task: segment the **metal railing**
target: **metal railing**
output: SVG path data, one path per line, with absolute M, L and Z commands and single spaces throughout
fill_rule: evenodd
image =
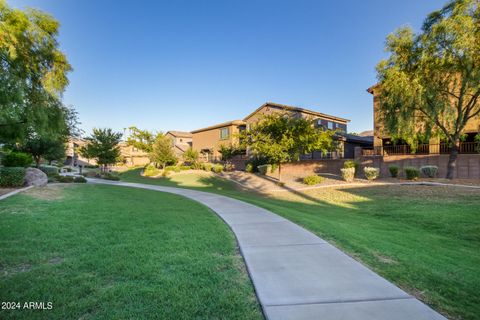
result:
M 418 145 L 416 149 L 415 149 L 408 145 L 396 145 L 382 146 L 370 148 L 362 148 L 362 156 L 378 156 L 401 155 L 411 155 L 440 154 L 449 154 L 452 148 L 449 143 L 442 143 L 440 144 L 424 144 Z M 459 154 L 475 154 L 480 153 L 480 142 L 461 142 L 459 146 Z

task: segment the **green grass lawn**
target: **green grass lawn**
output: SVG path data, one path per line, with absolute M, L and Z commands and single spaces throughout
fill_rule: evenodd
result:
M 73 185 L 36 189 L 2 200 L 0 204 L 0 302 L 53 302 L 53 310 L 30 310 L 0 311 L 0 319 L 261 319 L 262 315 L 241 257 L 237 251 L 234 237 L 227 226 L 209 209 L 197 203 L 176 195 L 147 190 L 101 185 Z
M 331 188 L 311 190 L 300 193 L 284 192 L 273 195 L 262 195 L 238 189 L 237 184 L 206 174 L 179 174 L 166 178 L 142 178 L 137 169 L 122 174 L 122 180 L 169 186 L 184 187 L 223 194 L 261 206 L 289 219 L 333 243 L 380 274 L 450 318 L 455 319 L 477 319 L 480 314 L 480 190 L 446 187 L 414 186 L 382 186 Z

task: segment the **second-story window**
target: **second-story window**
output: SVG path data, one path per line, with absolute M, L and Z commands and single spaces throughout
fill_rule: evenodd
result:
M 334 122 L 328 121 L 327 123 L 327 127 L 329 130 L 333 130 L 334 128 Z
M 229 137 L 229 128 L 221 128 L 220 131 L 220 139 L 223 140 L 228 139 Z

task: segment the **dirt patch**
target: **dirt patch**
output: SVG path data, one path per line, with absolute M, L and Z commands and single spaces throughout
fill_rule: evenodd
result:
M 20 273 L 22 273 L 30 271 L 32 267 L 31 265 L 27 263 L 24 263 L 17 266 L 9 268 L 2 268 L 0 269 L 0 273 L 4 276 L 11 276 Z
M 61 257 L 55 257 L 51 259 L 47 262 L 52 265 L 56 265 L 61 263 L 65 260 Z
M 382 255 L 378 253 L 373 253 L 373 254 L 378 261 L 385 264 L 390 264 L 390 265 L 394 264 L 398 264 L 398 261 L 395 260 L 389 257 Z
M 8 193 L 15 190 L 14 188 L 0 188 L 0 196 Z
M 41 187 L 33 188 L 25 192 L 25 194 L 29 196 L 37 199 L 46 200 L 59 200 L 64 198 L 64 189 L 72 186 L 65 184 L 54 184 L 52 185 L 48 185 L 44 187 Z

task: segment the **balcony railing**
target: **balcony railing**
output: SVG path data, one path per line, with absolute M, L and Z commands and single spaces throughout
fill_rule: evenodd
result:
M 417 149 L 414 149 L 408 145 L 393 145 L 376 147 L 370 148 L 366 148 L 362 149 L 362 156 L 378 156 L 401 155 L 409 155 L 413 154 L 415 155 L 438 154 L 449 154 L 452 148 L 450 144 L 446 143 L 442 143 L 440 144 L 424 144 L 418 145 Z M 480 142 L 461 142 L 459 148 L 459 154 L 480 154 Z

